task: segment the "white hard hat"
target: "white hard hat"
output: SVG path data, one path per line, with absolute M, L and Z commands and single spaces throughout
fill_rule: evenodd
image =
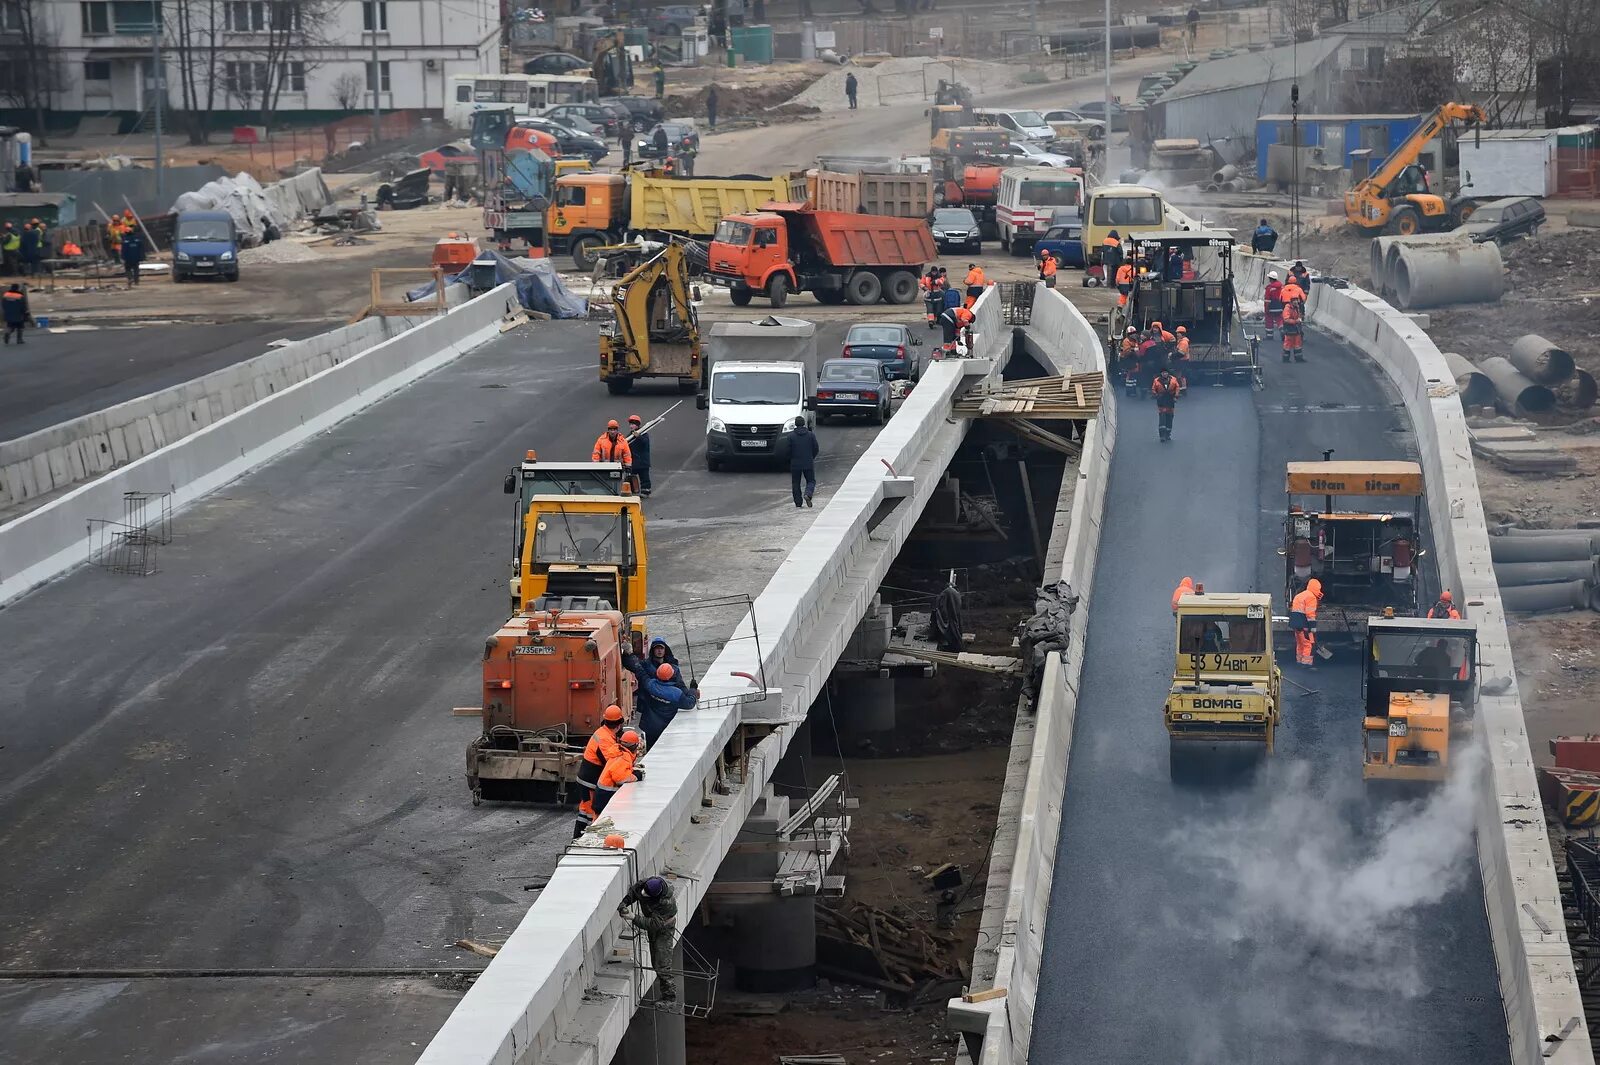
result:
M 1276 280 L 1279 278 L 1279 274 L 1275 271 L 1269 271 L 1267 275 L 1266 275 L 1269 279 Z

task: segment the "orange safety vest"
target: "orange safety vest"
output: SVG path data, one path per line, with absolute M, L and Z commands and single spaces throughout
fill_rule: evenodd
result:
M 1451 603 L 1446 603 L 1441 600 L 1432 607 L 1427 614 L 1428 619 L 1441 618 L 1459 620 L 1461 616 L 1459 611 Z
M 1158 376 L 1152 384 L 1152 393 L 1156 398 L 1158 410 L 1166 411 L 1174 409 L 1175 401 L 1180 391 L 1180 383 L 1176 377 L 1168 377 L 1165 382 Z
M 1306 293 L 1299 285 L 1291 281 L 1283 286 L 1280 293 L 1280 297 L 1285 303 L 1296 302 L 1304 302 L 1306 298 Z
M 1043 276 L 1047 278 L 1056 276 L 1057 270 L 1057 264 L 1054 256 L 1047 253 L 1043 258 L 1042 269 Z
M 1317 616 L 1317 610 L 1320 600 L 1318 596 L 1307 587 L 1293 598 L 1291 606 L 1292 611 L 1304 614 L 1308 621 L 1315 621 Z
M 618 731 L 603 723 L 591 736 L 585 747 L 583 754 L 584 760 L 593 765 L 604 766 L 623 752 L 617 741 Z
M 964 306 L 958 306 L 955 310 L 954 316 L 957 322 L 958 326 L 964 326 L 969 324 L 974 320 L 974 316 L 970 309 Z
M 1178 359 L 1183 360 L 1188 360 L 1190 351 L 1189 346 L 1189 337 L 1186 335 L 1179 337 L 1176 341 L 1176 351 Z
M 968 287 L 981 286 L 985 285 L 985 275 L 982 267 L 974 267 L 966 276 L 965 283 Z
M 1282 322 L 1286 325 L 1297 326 L 1301 324 L 1302 320 L 1302 316 L 1299 303 L 1290 301 L 1285 304 L 1282 315 Z
M 1129 263 L 1124 263 L 1117 269 L 1115 280 L 1118 285 L 1132 285 L 1134 278 L 1134 267 Z
M 631 449 L 626 439 L 619 433 L 615 441 L 611 441 L 606 433 L 602 432 L 595 444 L 591 461 L 597 462 L 606 461 L 613 461 L 628 465 L 632 464 Z
M 1121 243 L 1119 239 L 1108 236 L 1102 240 L 1102 247 L 1121 249 Z

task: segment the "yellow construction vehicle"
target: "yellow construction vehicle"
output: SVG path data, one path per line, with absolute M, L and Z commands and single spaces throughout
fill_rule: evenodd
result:
M 612 394 L 626 394 L 639 378 L 673 378 L 682 394 L 692 393 L 700 387 L 703 365 L 694 294 L 690 285 L 687 254 L 680 244 L 670 243 L 622 277 L 611 289 L 614 320 L 602 327 L 600 334 L 600 377 Z
M 1447 103 L 1440 106 L 1373 171 L 1344 193 L 1347 222 L 1373 235 L 1384 233 L 1403 235 L 1451 229 L 1465 221 L 1476 207 L 1475 201 L 1459 193 L 1450 199 L 1430 189 L 1425 171 L 1417 161 L 1425 145 L 1456 124 L 1476 126 L 1488 121 L 1483 109 L 1473 104 Z
M 1363 698 L 1363 778 L 1369 780 L 1440 781 L 1448 774 L 1452 738 L 1468 731 L 1475 715 L 1477 694 L 1476 624 L 1467 620 L 1385 616 L 1368 619 L 1364 643 Z
M 532 453 L 505 481 L 504 492 L 518 496 L 514 520 L 514 564 L 509 588 L 512 613 L 548 597 L 593 600 L 596 609 L 621 611 L 630 614 L 646 609 L 647 546 L 642 508 L 631 479 L 618 463 L 541 464 Z
M 1281 710 L 1281 673 L 1273 658 L 1270 596 L 1263 594 L 1200 594 L 1182 595 L 1177 604 L 1176 658 L 1173 681 L 1164 708 L 1172 773 L 1179 776 L 1189 753 L 1218 744 L 1257 744 L 1262 754 L 1271 753 Z

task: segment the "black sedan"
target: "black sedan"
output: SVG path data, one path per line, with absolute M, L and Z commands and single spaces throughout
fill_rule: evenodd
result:
M 1491 241 L 1505 245 L 1521 238 L 1534 236 L 1546 220 L 1546 213 L 1539 199 L 1531 197 L 1508 197 L 1478 204 L 1459 230 L 1476 243 Z
M 931 222 L 931 231 L 939 250 L 955 249 L 968 251 L 975 254 L 982 251 L 981 230 L 978 221 L 970 209 L 957 207 L 945 207 L 934 210 Z
M 630 113 L 632 129 L 639 132 L 649 130 L 665 119 L 664 107 L 660 101 L 652 98 L 633 95 L 624 95 L 604 98 L 600 103 L 620 105 Z
M 819 375 L 815 409 L 818 423 L 824 423 L 832 416 L 863 416 L 880 425 L 890 417 L 891 384 L 886 364 L 869 362 L 861 359 L 832 359 L 824 362 Z
M 524 73 L 531 75 L 561 75 L 586 70 L 591 66 L 589 62 L 571 53 L 553 52 L 541 55 L 527 61 L 524 65 Z
M 921 340 L 906 326 L 898 324 L 876 323 L 864 323 L 852 326 L 846 335 L 841 354 L 845 359 L 871 359 L 882 363 L 891 378 L 909 379 L 913 381 L 920 379 L 921 359 L 912 349 L 921 346 Z
M 556 139 L 558 149 L 562 156 L 588 158 L 592 164 L 597 163 L 609 153 L 607 145 L 598 137 L 578 131 L 561 123 L 541 118 L 518 119 L 517 125 L 544 131 Z
M 541 115 L 558 123 L 572 126 L 582 132 L 598 132 L 605 138 L 620 138 L 627 129 L 630 117 L 624 109 L 601 104 L 587 103 L 569 103 L 556 105 L 546 109 Z M 579 121 L 593 128 L 587 130 Z
M 664 122 L 639 138 L 635 150 L 635 156 L 642 159 L 663 158 L 669 155 L 697 154 L 699 146 L 699 136 L 697 130 L 690 124 L 679 122 Z M 656 131 L 664 131 L 667 144 L 665 153 L 658 149 Z

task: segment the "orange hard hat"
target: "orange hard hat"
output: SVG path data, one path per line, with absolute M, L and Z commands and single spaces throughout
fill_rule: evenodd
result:
M 1150 322 L 1150 328 L 1158 330 L 1162 328 L 1162 323 L 1158 320 Z
M 618 739 L 619 744 L 624 747 L 635 748 L 641 744 L 642 740 L 641 734 L 636 729 L 628 728 L 621 733 Z
M 1181 325 L 1177 327 L 1176 332 L 1181 335 L 1187 333 L 1187 328 Z
M 627 420 L 631 424 L 643 424 L 643 419 L 639 414 L 635 413 L 636 414 L 630 414 Z
M 614 419 L 607 421 L 606 429 L 610 430 L 619 429 L 620 427 L 618 422 Z
M 621 723 L 624 719 L 624 715 L 620 707 L 616 704 L 612 704 L 605 708 L 603 712 L 603 721 L 610 723 Z
M 664 681 L 672 679 L 675 672 L 674 667 L 669 663 L 663 662 L 658 667 L 656 671 L 657 678 Z
M 607 835 L 603 841 L 605 847 L 612 849 L 623 849 L 626 845 L 626 838 L 620 834 L 613 833 Z
M 1449 602 L 1453 601 L 1453 595 L 1448 589 L 1441 592 L 1440 597 L 1441 601 L 1445 602 Z

